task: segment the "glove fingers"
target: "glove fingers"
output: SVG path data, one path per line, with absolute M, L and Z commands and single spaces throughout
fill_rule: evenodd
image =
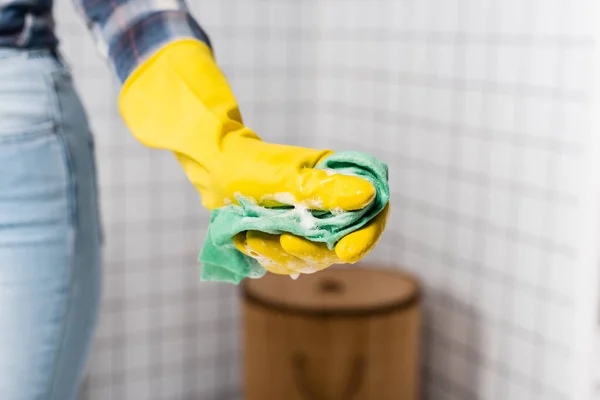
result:
M 296 236 L 288 233 L 283 233 L 280 238 L 280 242 L 283 249 L 288 253 L 296 257 L 305 261 L 305 266 L 303 269 L 297 271 L 304 273 L 311 273 L 316 272 L 336 263 L 343 263 L 336 254 L 334 250 L 329 250 L 324 243 L 313 242 L 301 237 Z
M 273 235 L 258 231 L 249 231 L 245 233 L 245 237 L 242 244 L 241 239 L 237 239 L 239 235 L 234 238 L 234 243 L 238 249 L 247 255 L 255 259 L 266 269 L 270 272 L 277 274 L 288 275 L 296 273 L 296 268 L 302 265 L 303 261 L 286 252 L 280 244 L 279 235 Z M 242 246 L 244 250 L 240 249 Z
M 247 247 L 246 242 L 246 236 L 247 232 L 245 231 L 234 236 L 233 241 L 234 244 L 237 249 L 244 254 L 251 257 L 250 253 L 250 249 Z
M 389 204 L 379 213 L 379 215 L 362 228 L 343 237 L 336 245 L 335 252 L 338 257 L 345 262 L 350 263 L 355 263 L 361 259 L 371 251 L 376 245 L 384 231 L 387 221 L 390 207 Z
M 364 208 L 374 199 L 376 192 L 372 184 L 364 179 L 354 176 L 335 174 L 328 174 L 327 171 L 314 169 L 306 169 L 301 171 L 297 182 L 298 186 L 295 194 L 296 200 L 306 204 L 309 208 L 317 210 L 331 210 L 338 209 L 346 211 L 358 210 Z

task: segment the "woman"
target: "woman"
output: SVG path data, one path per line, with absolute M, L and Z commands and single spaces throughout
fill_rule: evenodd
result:
M 53 28 L 52 0 L 6 0 L 0 3 L 0 399 L 13 400 L 28 399 L 63 400 L 75 398 L 98 316 L 101 275 L 101 224 L 99 220 L 93 139 L 83 107 L 74 88 L 68 68 L 59 55 Z M 238 193 L 260 200 L 274 193 L 287 192 L 296 203 L 319 199 L 321 209 L 359 209 L 370 202 L 374 191 L 369 183 L 356 177 L 331 176 L 311 168 L 332 152 L 265 143 L 243 124 L 239 110 L 227 83 L 213 59 L 209 39 L 189 13 L 184 3 L 176 0 L 83 0 L 79 5 L 103 53 L 110 62 L 120 85 L 119 110 L 133 134 L 145 145 L 173 151 L 187 176 L 197 189 L 206 208 L 213 209 L 234 201 Z M 383 214 L 363 229 L 344 237 L 333 251 L 297 237 L 254 234 L 243 236 L 241 249 L 256 258 L 280 265 L 293 261 L 290 265 L 319 261 L 320 265 L 356 261 L 373 248 L 384 228 L 387 213 Z

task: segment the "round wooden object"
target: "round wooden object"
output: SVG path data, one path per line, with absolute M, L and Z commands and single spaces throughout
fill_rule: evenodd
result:
M 350 267 L 332 267 L 312 275 L 302 275 L 295 281 L 286 276 L 268 275 L 258 280 L 248 280 L 243 284 L 244 398 L 248 400 L 413 400 L 419 399 L 420 308 L 419 285 L 415 279 L 397 270 Z

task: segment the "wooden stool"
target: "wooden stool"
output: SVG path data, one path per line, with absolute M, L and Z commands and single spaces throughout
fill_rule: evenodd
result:
M 245 400 L 415 400 L 419 398 L 420 352 L 420 305 L 419 286 L 416 280 L 397 270 L 353 267 L 332 267 L 312 275 L 302 275 L 295 281 L 288 277 L 269 274 L 260 280 L 246 280 L 243 285 L 244 395 Z

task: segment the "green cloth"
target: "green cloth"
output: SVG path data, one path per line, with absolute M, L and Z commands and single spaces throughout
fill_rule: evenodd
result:
M 329 249 L 333 249 L 341 238 L 365 225 L 382 211 L 389 201 L 388 166 L 373 157 L 359 152 L 335 152 L 315 168 L 331 170 L 341 174 L 359 176 L 371 182 L 376 190 L 376 197 L 368 206 L 361 210 L 336 213 L 325 211 L 300 210 L 292 207 L 278 208 L 267 208 L 259 206 L 247 199 L 238 198 L 239 205 L 228 205 L 212 211 L 206 239 L 198 259 L 202 264 L 201 279 L 207 281 L 223 281 L 237 284 L 246 278 L 259 278 L 265 275 L 266 271 L 256 260 L 240 252 L 233 244 L 233 237 L 241 232 L 252 230 L 275 234 L 287 232 L 306 238 L 312 241 L 326 243 Z

